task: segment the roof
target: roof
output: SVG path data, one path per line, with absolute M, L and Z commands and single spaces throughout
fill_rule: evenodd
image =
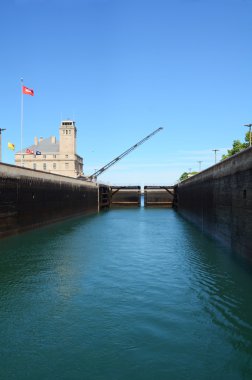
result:
M 50 153 L 54 154 L 55 153 L 59 153 L 59 142 L 53 143 L 51 141 L 51 137 L 47 138 L 42 140 L 43 141 L 38 141 L 38 145 L 33 144 L 33 145 L 30 146 L 23 149 L 22 149 L 22 153 L 26 153 L 26 149 L 29 149 L 34 151 L 35 152 L 36 150 L 41 152 L 42 154 L 46 153 Z M 16 153 L 20 154 L 21 152 L 20 150 L 19 152 Z

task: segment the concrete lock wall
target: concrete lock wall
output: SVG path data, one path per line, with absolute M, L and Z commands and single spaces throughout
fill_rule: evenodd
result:
M 98 210 L 98 189 L 97 184 L 86 182 L 71 178 L 53 174 L 46 173 L 4 164 L 0 164 L 0 237 L 2 237 L 20 232 L 29 229 L 61 220 L 68 217 L 76 215 L 84 215 Z
M 252 153 L 252 147 L 241 152 L 182 182 L 175 187 L 175 204 L 178 210 L 183 216 L 197 225 L 203 231 L 216 238 L 235 252 L 243 256 L 252 260 Z

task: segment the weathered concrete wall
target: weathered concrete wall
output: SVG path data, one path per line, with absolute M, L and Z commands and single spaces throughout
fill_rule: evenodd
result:
M 249 148 L 221 162 L 177 185 L 175 189 L 175 197 L 178 211 L 185 217 L 197 225 L 205 232 L 211 235 L 223 243 L 235 252 L 252 260 L 252 148 Z
M 144 186 L 144 203 L 145 207 L 170 207 L 170 209 L 173 205 L 173 200 L 174 196 L 173 195 L 174 191 L 173 186 Z
M 98 188 L 97 184 L 86 182 L 71 178 L 17 167 L 12 165 L 0 164 L 0 237 L 18 233 L 22 231 L 57 221 L 76 215 L 84 215 L 98 210 Z
M 112 186 L 111 189 L 111 206 L 135 206 L 139 207 L 141 204 L 141 187 L 139 186 L 130 186 L 124 187 L 116 186 Z

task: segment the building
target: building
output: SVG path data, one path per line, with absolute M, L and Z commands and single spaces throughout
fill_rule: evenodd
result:
M 83 158 L 76 154 L 76 143 L 77 129 L 73 120 L 65 120 L 61 122 L 59 130 L 59 141 L 57 141 L 55 135 L 45 139 L 41 137 L 40 138 L 34 137 L 34 144 L 15 154 L 15 164 L 18 166 L 22 166 L 26 168 L 34 169 L 76 178 L 83 175 Z

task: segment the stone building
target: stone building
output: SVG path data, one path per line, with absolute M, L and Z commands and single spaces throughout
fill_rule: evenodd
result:
M 59 141 L 57 141 L 55 135 L 45 139 L 41 137 L 39 139 L 35 136 L 34 140 L 34 144 L 15 154 L 15 164 L 18 166 L 22 166 L 28 168 L 76 178 L 83 175 L 83 158 L 76 154 L 76 141 L 77 129 L 73 120 L 65 120 L 61 122 L 59 130 Z

